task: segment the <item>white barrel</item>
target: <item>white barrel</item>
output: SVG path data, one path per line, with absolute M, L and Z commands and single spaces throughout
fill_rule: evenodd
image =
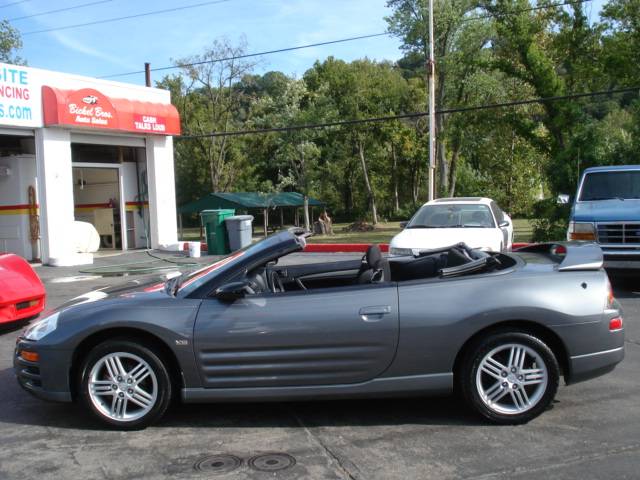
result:
M 201 246 L 200 242 L 188 242 L 188 245 L 189 257 L 195 258 L 199 258 L 201 255 Z

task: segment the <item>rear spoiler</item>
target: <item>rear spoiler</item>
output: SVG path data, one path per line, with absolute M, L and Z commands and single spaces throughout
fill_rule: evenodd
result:
M 603 255 L 600 246 L 594 243 L 582 242 L 558 242 L 556 243 L 544 243 L 531 245 L 514 250 L 515 253 L 522 252 L 527 252 L 545 254 L 550 256 L 559 262 L 558 271 L 600 270 L 603 266 Z

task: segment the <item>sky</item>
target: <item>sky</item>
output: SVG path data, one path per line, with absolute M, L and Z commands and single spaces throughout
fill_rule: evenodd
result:
M 16 17 L 89 3 L 93 0 L 26 0 L 10 6 L 17 0 L 0 0 L 0 14 L 21 31 L 24 45 L 21 54 L 27 61 L 29 66 L 97 77 L 126 72 L 142 70 L 145 62 L 151 62 L 152 68 L 172 65 L 172 59 L 180 59 L 199 53 L 216 38 L 225 37 L 236 43 L 244 36 L 247 42 L 247 52 L 257 52 L 383 32 L 387 29 L 384 18 L 389 12 L 385 0 L 225 0 L 219 3 L 138 18 L 43 33 L 29 33 L 34 31 L 207 2 L 207 0 L 136 0 L 109 0 L 87 7 L 20 20 Z M 262 57 L 256 73 L 277 70 L 300 77 L 316 60 L 332 55 L 347 60 L 364 57 L 395 60 L 401 56 L 400 43 L 395 37 L 381 37 L 266 56 Z M 117 78 L 132 83 L 144 83 L 143 74 Z M 158 81 L 165 72 L 152 75 Z
M 210 0 L 21 0 L 0 0 L 0 15 L 22 32 L 24 45 L 20 55 L 27 60 L 29 66 L 96 77 L 142 70 L 145 62 L 150 62 L 152 67 L 170 66 L 175 61 L 199 53 L 216 38 L 225 37 L 234 42 L 246 39 L 248 52 L 258 52 L 383 32 L 387 29 L 384 17 L 390 13 L 386 6 L 386 0 L 218 0 L 215 4 Z M 364 57 L 380 60 L 397 60 L 401 55 L 399 39 L 391 36 L 379 37 L 264 56 L 256 69 L 256 74 L 276 69 L 299 77 L 316 61 L 331 55 L 348 61 Z M 182 10 L 111 22 L 40 33 L 36 31 L 203 3 L 208 4 Z M 114 78 L 119 81 L 142 84 L 145 76 L 138 74 Z M 589 7 L 594 21 L 605 0 L 592 0 Z M 87 4 L 92 5 L 61 12 L 20 19 L 20 17 Z M 159 80 L 167 72 L 153 72 L 153 80 Z

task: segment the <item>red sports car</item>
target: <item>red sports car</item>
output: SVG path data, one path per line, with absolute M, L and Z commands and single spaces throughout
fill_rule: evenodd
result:
M 29 263 L 19 256 L 12 254 L 0 254 L 0 325 L 37 316 L 44 309 L 46 294 L 44 285 Z

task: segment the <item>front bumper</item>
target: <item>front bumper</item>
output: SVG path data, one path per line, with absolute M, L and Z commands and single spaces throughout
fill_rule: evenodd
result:
M 606 269 L 627 270 L 640 270 L 640 248 L 636 247 L 629 247 L 619 246 L 613 247 L 609 245 L 601 245 L 599 246 L 602 248 L 604 261 L 604 266 Z
M 36 317 L 44 310 L 45 302 L 45 296 L 40 296 L 17 300 L 0 304 L 0 324 L 23 320 Z
M 61 402 L 72 402 L 72 396 L 69 388 L 68 369 L 58 364 L 66 355 L 57 351 L 39 351 L 37 343 L 20 337 L 16 345 L 13 362 L 14 372 L 19 385 L 25 390 L 36 397 L 45 400 Z M 24 350 L 38 353 L 41 361 L 35 362 L 27 361 L 19 355 Z M 42 366 L 46 366 L 43 370 Z

